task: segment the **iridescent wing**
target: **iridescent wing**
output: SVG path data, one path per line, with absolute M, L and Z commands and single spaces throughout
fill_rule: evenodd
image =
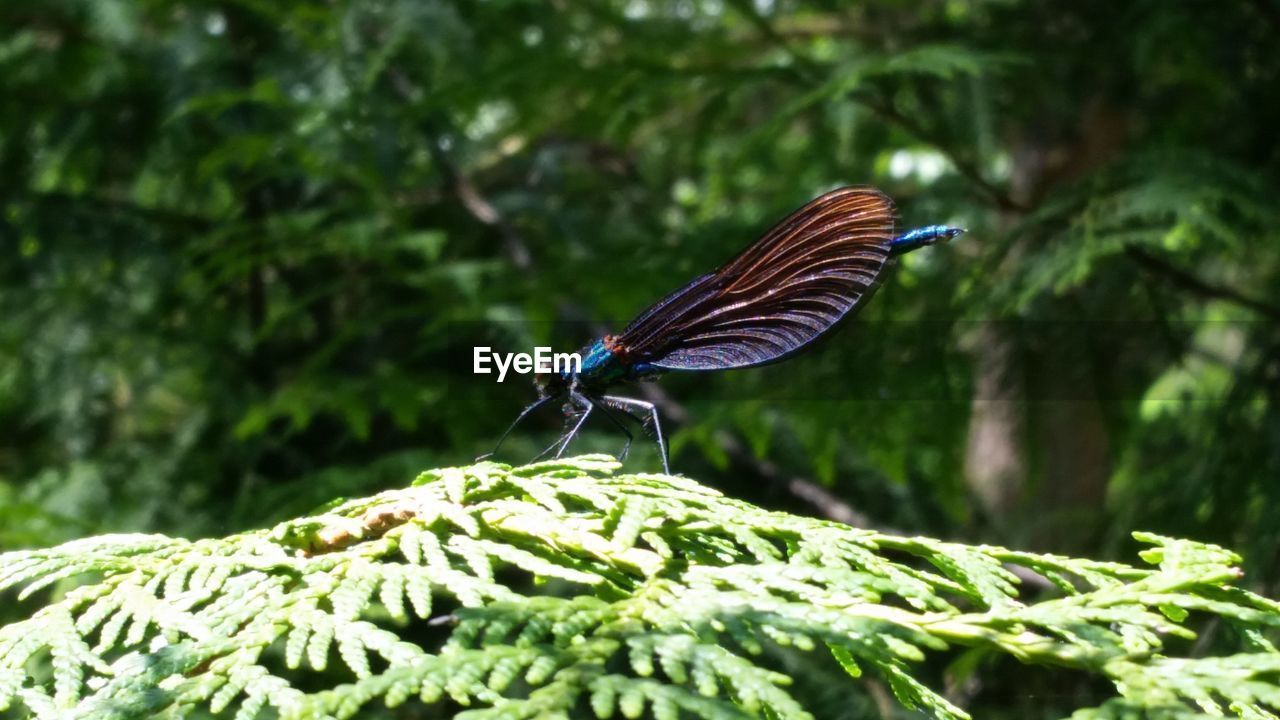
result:
M 703 370 L 748 367 L 779 360 L 803 348 L 841 320 L 870 295 L 890 253 L 897 213 L 891 199 L 872 187 L 848 187 L 829 192 L 793 213 L 717 271 L 701 276 L 644 311 L 618 335 L 606 338 L 606 345 L 628 363 L 645 362 L 664 369 Z

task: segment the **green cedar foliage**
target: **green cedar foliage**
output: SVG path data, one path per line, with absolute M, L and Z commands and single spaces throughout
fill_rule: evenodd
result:
M 676 285 L 721 263 L 787 212 L 836 184 L 872 183 L 893 196 L 908 226 L 946 221 L 970 228 L 965 240 L 905 258 L 854 322 L 793 365 L 663 381 L 690 419 L 667 425 L 680 466 L 740 496 L 761 480 L 725 461 L 724 433 L 781 469 L 838 487 L 841 499 L 892 527 L 1098 557 L 1122 558 L 1131 527 L 1200 538 L 1244 551 L 1252 582 L 1279 588 L 1280 358 L 1280 132 L 1280 15 L 1274 2 L 1135 0 L 770 1 L 605 0 L 565 3 L 412 0 L 256 2 L 18 0 L 0 3 L 0 427 L 0 548 L 19 549 L 121 530 L 204 536 L 270 524 L 337 495 L 356 496 L 488 446 L 531 395 L 473 377 L 468 360 L 475 344 L 522 352 L 539 343 L 572 350 L 625 322 Z M 1016 466 L 997 513 L 972 501 L 977 482 L 958 469 L 990 466 L 974 443 L 975 409 L 993 398 L 990 369 L 1002 367 L 1014 427 L 999 434 Z M 582 448 L 616 449 L 617 433 L 586 428 Z M 550 440 L 516 434 L 532 453 Z M 1006 363 L 982 354 L 1007 347 Z
M 1280 654 L 1266 638 L 1280 623 L 1280 604 L 1239 588 L 1239 556 L 1216 546 L 1141 533 L 1143 567 L 892 535 L 766 510 L 732 499 L 684 477 L 615 473 L 620 465 L 608 456 L 592 455 L 514 468 L 494 463 L 426 471 L 411 486 L 348 502 L 266 530 L 197 542 L 155 535 L 106 535 L 51 548 L 0 554 L 0 589 L 16 594 L 26 618 L 0 628 L 0 709 L 41 718 L 226 717 L 340 718 L 400 712 L 477 717 L 813 717 L 816 713 L 784 660 L 797 656 L 844 673 L 849 698 L 886 685 L 900 704 L 940 719 L 969 717 L 939 690 L 932 661 L 960 652 L 983 653 L 1109 680 L 1112 698 L 1077 711 L 1073 718 L 1230 716 L 1273 719 L 1280 704 Z M 1187 642 L 1206 621 L 1234 629 L 1237 647 L 1217 653 Z M 1019 576 L 1044 578 L 1057 589 L 1035 603 L 1020 594 Z

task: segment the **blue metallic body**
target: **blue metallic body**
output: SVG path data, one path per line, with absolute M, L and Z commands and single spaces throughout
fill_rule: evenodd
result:
M 932 225 L 914 229 L 900 235 L 892 241 L 890 246 L 891 256 L 897 256 L 935 243 L 940 240 L 950 239 L 964 232 L 965 230 L 944 225 Z
M 614 353 L 607 348 L 602 339 L 594 342 L 581 353 L 582 357 L 581 369 L 577 376 L 578 382 L 589 387 L 603 387 L 620 382 L 632 381 L 657 376 L 665 371 L 646 362 L 640 362 L 625 366 Z M 560 374 L 567 381 L 572 380 L 572 374 L 566 371 Z

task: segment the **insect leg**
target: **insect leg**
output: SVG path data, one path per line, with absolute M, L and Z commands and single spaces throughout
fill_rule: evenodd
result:
M 642 409 L 651 418 L 655 438 L 659 448 L 663 464 L 664 473 L 670 474 L 669 461 L 667 447 L 664 435 L 662 431 L 658 414 L 656 407 L 653 403 L 633 398 L 627 398 L 615 396 L 603 396 L 602 399 L 617 407 L 629 407 Z
M 505 440 L 524 418 L 553 398 L 547 396 L 538 399 L 524 408 L 506 430 L 500 437 L 492 450 L 476 458 L 477 461 L 481 460 L 494 456 L 499 450 Z
M 571 430 L 564 435 L 554 457 L 558 459 L 562 457 L 567 448 L 570 443 L 577 435 L 596 405 L 574 391 L 571 396 L 578 408 L 582 410 Z M 581 404 L 583 400 L 586 400 L 585 404 Z
M 565 416 L 565 420 L 561 436 L 542 451 L 537 454 L 531 461 L 537 461 L 545 457 L 558 447 L 570 433 L 570 428 L 574 426 L 581 417 L 582 407 L 575 396 L 571 395 L 565 402 L 563 409 Z
M 599 401 L 591 396 L 585 394 L 584 397 L 618 428 L 624 433 L 627 439 L 618 457 L 619 461 L 624 461 L 633 442 L 634 437 L 631 432 L 613 412 L 609 405 L 603 401 Z M 633 419 L 640 420 L 629 413 L 625 409 L 621 411 Z

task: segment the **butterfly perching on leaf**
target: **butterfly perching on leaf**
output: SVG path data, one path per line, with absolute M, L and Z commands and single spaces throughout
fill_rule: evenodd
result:
M 878 189 L 863 186 L 841 188 L 822 195 L 790 215 L 719 269 L 697 278 L 646 309 L 617 335 L 606 335 L 582 349 L 580 370 L 540 374 L 535 377 L 539 398 L 523 410 L 499 440 L 491 455 L 526 416 L 548 403 L 562 400 L 567 424 L 560 438 L 540 454 L 561 457 L 593 411 L 598 410 L 628 437 L 620 457 L 625 458 L 633 436 L 616 412 L 642 424 L 651 423 L 665 471 L 669 473 L 667 449 L 655 406 L 643 400 L 606 394 L 614 386 L 656 378 L 670 371 L 704 371 L 751 367 L 780 361 L 798 353 L 853 312 L 872 293 L 888 259 L 960 234 L 965 230 L 938 224 L 896 234 L 896 206 Z

